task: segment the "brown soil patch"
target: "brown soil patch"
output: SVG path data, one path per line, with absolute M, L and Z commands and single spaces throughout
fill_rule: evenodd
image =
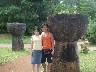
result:
M 31 55 L 27 55 L 29 56 L 22 57 L 9 62 L 1 66 L 0 67 L 0 72 L 32 72 L 32 67 L 30 62 L 31 60 Z

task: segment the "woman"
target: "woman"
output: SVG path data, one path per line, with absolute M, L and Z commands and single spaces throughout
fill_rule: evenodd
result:
M 43 29 L 42 36 L 42 49 L 43 47 L 42 52 L 42 60 L 41 60 L 44 70 L 43 72 L 50 72 L 50 68 L 52 64 L 52 57 L 54 53 L 54 39 L 52 34 L 49 30 L 49 29 L 48 25 L 44 23 L 43 25 L 42 23 L 42 31 Z M 45 61 L 46 63 L 46 59 L 48 63 L 47 70 L 46 69 L 46 65 Z
M 39 68 L 41 63 L 42 53 L 42 40 L 40 35 L 39 34 L 39 30 L 40 29 L 36 28 L 35 27 L 34 34 L 31 38 L 31 47 L 32 55 L 31 62 L 33 70 L 33 72 L 39 72 Z

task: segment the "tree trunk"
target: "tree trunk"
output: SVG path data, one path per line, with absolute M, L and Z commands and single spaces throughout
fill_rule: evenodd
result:
M 22 36 L 14 36 L 13 34 L 12 39 L 12 51 L 15 51 L 24 50 L 24 46 L 23 41 L 21 37 Z
M 78 53 L 77 42 L 68 42 L 70 43 L 66 42 L 65 43 L 63 42 L 56 42 L 55 47 L 55 49 L 54 53 L 55 51 L 53 58 L 53 63 L 51 67 L 51 71 L 49 72 L 80 72 L 79 66 L 79 62 Z

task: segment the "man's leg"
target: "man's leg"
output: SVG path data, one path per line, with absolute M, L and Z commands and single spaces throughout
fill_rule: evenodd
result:
M 42 57 L 41 62 L 44 69 L 44 71 L 42 72 L 46 72 L 46 63 L 45 65 L 46 59 L 46 55 L 42 50 Z
M 44 63 L 42 63 L 42 65 L 44 69 L 44 71 L 42 72 L 46 72 L 46 64 Z
M 52 63 L 52 59 L 53 55 L 51 53 L 49 54 L 48 55 L 47 60 L 48 64 L 47 68 L 47 72 L 50 72 L 50 70 Z
M 52 63 L 48 63 L 47 70 L 47 72 L 50 72 L 50 70 Z

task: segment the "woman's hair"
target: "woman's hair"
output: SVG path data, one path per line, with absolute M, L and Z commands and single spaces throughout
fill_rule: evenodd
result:
M 40 30 L 36 25 L 34 31 L 37 30 L 39 33 L 40 31 Z

